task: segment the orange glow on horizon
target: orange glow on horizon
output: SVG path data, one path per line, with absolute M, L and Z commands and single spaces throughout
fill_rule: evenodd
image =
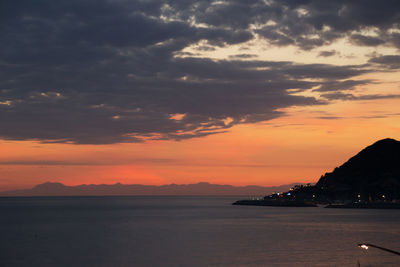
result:
M 147 184 L 158 185 L 174 183 L 181 184 L 197 183 L 201 181 L 219 184 L 271 186 L 296 182 L 316 182 L 321 175 L 346 161 L 350 157 L 366 146 L 379 139 L 388 137 L 397 138 L 400 134 L 400 122 L 399 117 L 360 120 L 352 117 L 356 112 L 351 112 L 352 107 L 347 107 L 344 111 L 352 116 L 344 119 L 328 120 L 313 118 L 312 110 L 304 109 L 300 113 L 295 111 L 289 115 L 263 124 L 252 124 L 235 126 L 229 133 L 178 142 L 174 141 L 155 141 L 147 143 L 131 144 L 99 145 L 42 144 L 35 142 L 1 142 L 2 151 L 0 171 L 0 190 L 6 190 L 31 187 L 39 183 L 49 181 L 60 182 L 67 185 L 90 184 L 111 184 L 119 182 L 126 184 Z M 356 106 L 364 106 L 361 102 Z M 394 106 L 396 101 L 392 100 Z
M 321 175 L 340 165 L 363 148 L 380 139 L 390 137 L 400 140 L 400 98 L 351 101 L 335 101 L 328 105 L 294 107 L 284 110 L 286 115 L 263 123 L 236 125 L 226 133 L 181 141 L 148 141 L 144 143 L 135 143 L 100 145 L 47 144 L 34 141 L 0 141 L 1 152 L 0 159 L 0 191 L 22 188 L 28 188 L 47 181 L 60 182 L 68 185 L 91 184 L 112 184 L 116 183 L 160 185 L 173 183 L 184 184 L 207 182 L 218 184 L 271 186 L 299 182 L 305 183 L 316 182 Z M 356 89 L 359 94 L 379 94 L 399 92 L 398 82 L 392 72 L 382 76 L 381 84 L 372 84 Z M 172 119 L 182 119 L 184 114 L 173 114 Z M 376 75 L 372 79 L 378 80 Z

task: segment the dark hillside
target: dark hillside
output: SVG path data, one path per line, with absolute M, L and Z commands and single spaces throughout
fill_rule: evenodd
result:
M 364 149 L 345 163 L 339 167 L 335 168 L 333 172 L 324 174 L 318 182 L 315 187 L 331 197 L 336 198 L 354 198 L 354 197 L 371 200 L 385 199 L 400 199 L 400 142 L 393 139 L 383 139 Z

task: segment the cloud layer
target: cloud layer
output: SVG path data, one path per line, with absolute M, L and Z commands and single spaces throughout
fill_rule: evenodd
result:
M 384 5 L 374 1 L 355 1 L 350 4 L 345 1 L 326 2 L 314 1 L 162 1 L 87 0 L 55 1 L 6 1 L 0 3 L 0 31 L 2 38 L 0 45 L 0 137 L 4 139 L 21 140 L 35 139 L 45 142 L 64 142 L 88 144 L 101 144 L 121 142 L 137 142 L 147 139 L 183 139 L 223 132 L 234 125 L 268 120 L 283 115 L 278 109 L 298 105 L 324 104 L 334 98 L 332 94 L 324 100 L 290 94 L 312 89 L 325 92 L 347 90 L 369 81 L 356 81 L 351 78 L 370 71 L 372 66 L 387 64 L 392 68 L 399 68 L 396 56 L 374 58 L 365 66 L 337 66 L 326 64 L 296 64 L 292 62 L 259 61 L 251 54 L 243 54 L 224 60 L 214 60 L 207 58 L 182 57 L 182 49 L 201 41 L 207 43 L 206 49 L 244 43 L 257 37 L 264 38 L 272 45 L 280 46 L 293 45 L 306 51 L 345 37 L 356 45 L 371 46 L 385 45 L 400 48 L 399 19 L 400 1 L 387 1 Z M 320 56 L 331 56 L 335 53 L 328 51 Z M 373 35 L 364 35 L 367 30 Z

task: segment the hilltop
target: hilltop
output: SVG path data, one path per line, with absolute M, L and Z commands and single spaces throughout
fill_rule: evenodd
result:
M 335 168 L 332 172 L 324 174 L 315 185 L 315 189 L 328 198 L 349 199 L 357 198 L 362 200 L 375 201 L 384 198 L 388 200 L 396 199 L 400 199 L 400 141 L 388 138 L 380 140 L 362 150 L 356 155 L 339 167 Z
M 362 150 L 343 164 L 332 171 L 321 176 L 316 185 L 296 185 L 288 191 L 265 196 L 263 200 L 250 202 L 248 201 L 239 201 L 233 204 L 284 206 L 311 206 L 316 203 L 320 204 L 327 203 L 347 203 L 349 204 L 341 207 L 376 208 L 400 208 L 400 204 L 394 204 L 400 202 L 400 142 L 394 139 L 386 138 L 378 141 Z

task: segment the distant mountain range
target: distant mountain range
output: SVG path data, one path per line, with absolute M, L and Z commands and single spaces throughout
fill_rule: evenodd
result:
M 140 185 L 136 184 L 130 185 L 117 183 L 112 185 L 103 184 L 99 185 L 89 185 L 67 186 L 60 183 L 46 182 L 47 183 L 39 184 L 31 189 L 0 192 L 0 196 L 89 196 L 128 195 L 191 195 L 195 196 L 208 195 L 257 196 L 261 196 L 275 192 L 287 191 L 296 184 L 292 184 L 270 187 L 254 186 L 252 185 L 240 187 L 229 185 L 221 185 L 202 182 L 195 184 L 173 184 L 157 186 L 149 185 Z
M 174 184 L 157 186 L 147 185 L 126 185 L 118 183 L 111 185 L 90 185 L 66 186 L 60 183 L 46 183 L 40 184 L 31 189 L 0 192 L 0 196 L 89 196 L 112 195 L 237 195 L 258 196 L 287 191 L 291 188 L 296 188 L 287 197 L 307 200 L 328 202 L 337 201 L 359 200 L 370 202 L 400 200 L 400 141 L 388 138 L 379 141 L 367 147 L 339 167 L 335 168 L 332 172 L 323 174 L 315 186 L 295 186 L 296 184 L 291 184 L 272 187 L 251 186 L 235 187 L 237 186 L 212 184 L 203 182 L 195 184 L 184 184 L 180 185 Z

